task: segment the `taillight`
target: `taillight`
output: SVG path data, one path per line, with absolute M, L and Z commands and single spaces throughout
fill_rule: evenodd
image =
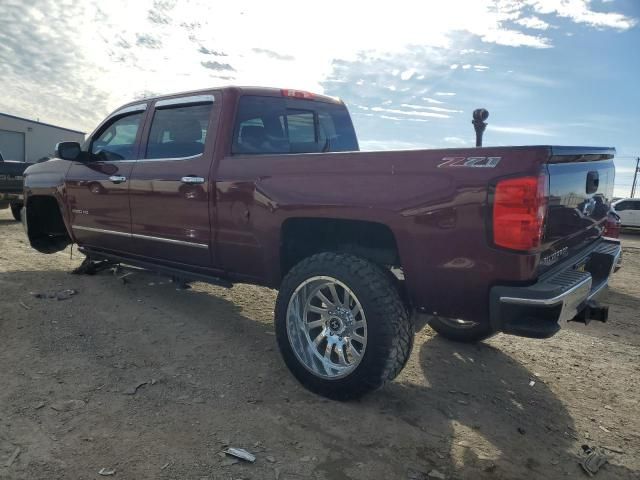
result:
M 282 96 L 287 97 L 294 98 L 307 99 L 311 100 L 315 98 L 315 96 L 313 93 L 304 91 L 289 89 L 281 89 L 281 92 Z
M 548 176 L 543 173 L 538 176 L 506 179 L 497 183 L 495 190 L 493 208 L 493 240 L 495 245 L 515 250 L 528 251 L 539 247 L 542 240 L 548 200 Z
M 618 215 L 610 211 L 605 222 L 603 236 L 611 238 L 619 238 L 621 227 L 621 221 Z

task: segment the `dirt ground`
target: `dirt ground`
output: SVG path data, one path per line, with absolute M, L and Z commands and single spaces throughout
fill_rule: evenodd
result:
M 418 333 L 411 360 L 401 375 L 391 385 L 357 402 L 337 403 L 312 395 L 299 386 L 282 363 L 275 342 L 272 320 L 275 291 L 240 284 L 229 290 L 196 282 L 190 290 L 179 291 L 164 278 L 143 271 L 131 274 L 126 284 L 108 271 L 92 277 L 68 274 L 82 259 L 76 252 L 72 260 L 68 251 L 48 256 L 29 249 L 20 227 L 6 210 L 0 212 L 0 479 L 367 479 L 432 479 L 441 474 L 448 479 L 525 479 L 587 478 L 578 465 L 582 444 L 604 447 L 610 461 L 596 474 L 599 479 L 640 479 L 640 233 L 624 234 L 624 267 L 612 280 L 610 321 L 606 324 L 572 325 L 545 342 L 500 335 L 474 347 L 441 340 L 428 326 Z M 243 448 L 257 455 L 256 463 L 233 463 L 220 452 L 227 445 Z M 79 292 L 66 300 L 33 297 L 30 292 L 54 292 L 71 288 Z M 116 471 L 111 478 L 97 474 L 103 468 Z

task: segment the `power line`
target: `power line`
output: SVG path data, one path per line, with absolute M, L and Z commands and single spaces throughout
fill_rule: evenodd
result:
M 631 198 L 634 198 L 635 194 L 636 185 L 638 170 L 639 172 L 640 162 L 640 157 L 636 157 L 636 165 L 634 174 L 633 183 L 631 190 Z

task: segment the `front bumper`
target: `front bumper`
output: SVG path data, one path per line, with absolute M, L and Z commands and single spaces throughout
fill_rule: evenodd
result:
M 563 324 L 573 319 L 606 289 L 610 275 L 620 267 L 622 252 L 620 242 L 614 239 L 602 239 L 586 251 L 564 262 L 558 267 L 544 274 L 535 284 L 528 286 L 495 286 L 491 289 L 490 300 L 490 317 L 493 330 L 516 335 L 537 338 L 547 338 L 558 332 Z

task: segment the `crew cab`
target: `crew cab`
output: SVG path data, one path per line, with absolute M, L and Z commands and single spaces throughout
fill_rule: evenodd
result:
M 337 399 L 353 398 L 379 387 L 399 374 L 411 354 L 416 318 L 424 314 L 438 334 L 459 341 L 479 341 L 499 332 L 538 338 L 552 337 L 566 321 L 606 320 L 606 308 L 595 302 L 622 258 L 620 242 L 604 235 L 613 190 L 614 148 L 539 146 L 469 148 L 379 152 L 361 152 L 347 108 L 339 99 L 293 90 L 227 87 L 129 102 L 109 115 L 82 145 L 67 142 L 57 145 L 57 159 L 30 167 L 25 173 L 25 228 L 32 247 L 51 254 L 75 242 L 90 262 L 108 261 L 139 266 L 189 280 L 201 280 L 227 285 L 241 281 L 279 289 L 275 312 L 276 337 L 286 365 L 303 385 L 315 392 Z

